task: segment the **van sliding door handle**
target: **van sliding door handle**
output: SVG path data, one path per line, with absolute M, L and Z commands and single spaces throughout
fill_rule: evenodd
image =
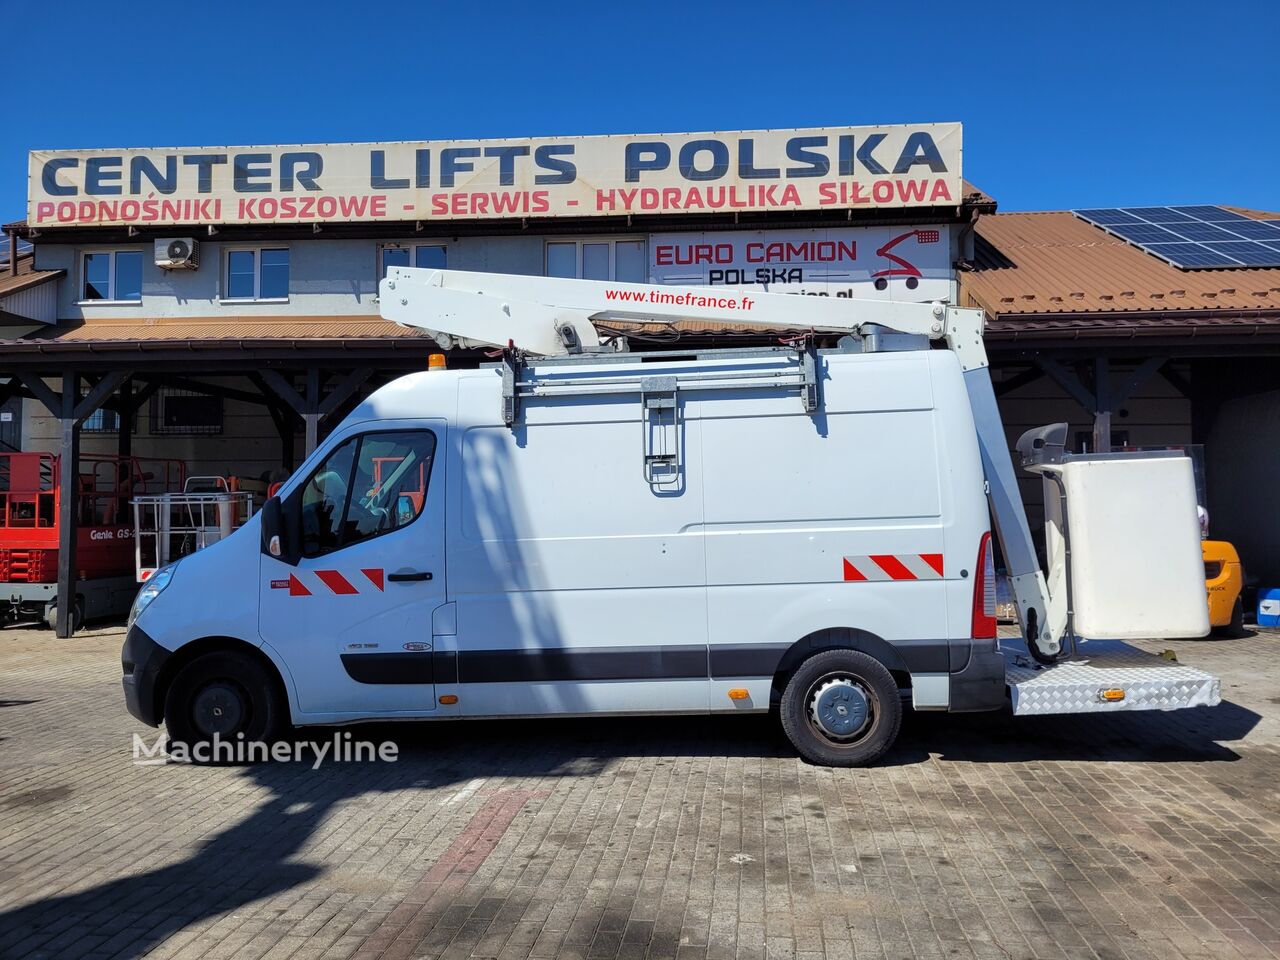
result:
M 427 581 L 431 581 L 433 576 L 431 572 L 423 571 L 411 571 L 387 574 L 387 580 L 394 582 Z

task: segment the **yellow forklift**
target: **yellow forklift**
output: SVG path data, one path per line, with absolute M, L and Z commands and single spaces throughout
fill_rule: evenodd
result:
M 1202 546 L 1211 630 L 1211 636 L 1228 637 L 1238 637 L 1244 634 L 1242 592 L 1244 584 L 1243 568 L 1236 550 L 1231 542 L 1203 539 Z

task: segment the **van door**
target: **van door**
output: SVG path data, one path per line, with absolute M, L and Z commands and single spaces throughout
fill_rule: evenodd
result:
M 444 551 L 444 472 L 445 424 L 436 420 L 395 420 L 394 427 L 355 432 L 341 440 L 286 496 L 285 515 L 301 515 L 302 559 L 294 567 L 264 553 L 262 557 L 259 626 L 262 639 L 282 656 L 293 678 L 300 710 L 307 714 L 356 713 L 430 713 L 435 707 L 432 631 L 432 612 L 445 602 Z
M 498 423 L 468 426 L 454 441 L 459 460 L 452 465 L 449 552 L 450 600 L 456 607 L 460 709 L 465 716 L 489 716 L 706 711 L 708 691 L 703 506 L 697 418 L 686 409 L 679 483 L 659 486 L 646 481 L 637 401 L 629 397 L 606 402 L 527 404 L 517 431 Z M 461 382 L 458 408 L 476 420 L 496 410 L 495 389 L 477 378 Z M 667 372 L 655 362 L 655 376 Z

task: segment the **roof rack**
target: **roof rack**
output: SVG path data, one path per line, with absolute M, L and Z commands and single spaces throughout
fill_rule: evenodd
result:
M 791 346 L 693 351 L 655 351 L 641 355 L 628 353 L 591 354 L 531 359 L 536 368 L 590 365 L 626 365 L 625 369 L 602 371 L 597 376 L 568 378 L 540 375 L 526 352 L 508 346 L 502 353 L 502 416 L 504 424 L 512 428 L 519 420 L 523 399 L 640 394 L 645 410 L 667 409 L 667 400 L 674 402 L 676 392 L 789 389 L 798 393 L 805 413 L 815 413 L 820 405 L 816 360 L 816 343 L 812 337 L 804 337 Z M 687 371 L 649 375 L 631 368 L 656 361 L 691 361 L 712 359 L 775 361 L 771 364 L 743 365 L 721 370 L 694 368 Z

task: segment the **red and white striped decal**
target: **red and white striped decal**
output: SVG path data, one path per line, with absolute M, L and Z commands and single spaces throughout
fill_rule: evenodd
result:
M 315 570 L 314 574 L 321 584 L 330 594 L 343 596 L 357 595 L 363 592 L 384 591 L 384 568 L 362 568 L 360 572 L 364 578 L 349 577 L 338 570 Z M 311 589 L 297 576 L 291 573 L 287 580 L 273 580 L 271 584 L 273 588 L 287 588 L 289 596 L 312 596 L 315 592 L 326 593 L 319 585 Z
M 944 571 L 943 554 L 939 553 L 922 554 L 898 554 L 843 557 L 843 580 L 848 581 L 891 581 L 942 580 Z

